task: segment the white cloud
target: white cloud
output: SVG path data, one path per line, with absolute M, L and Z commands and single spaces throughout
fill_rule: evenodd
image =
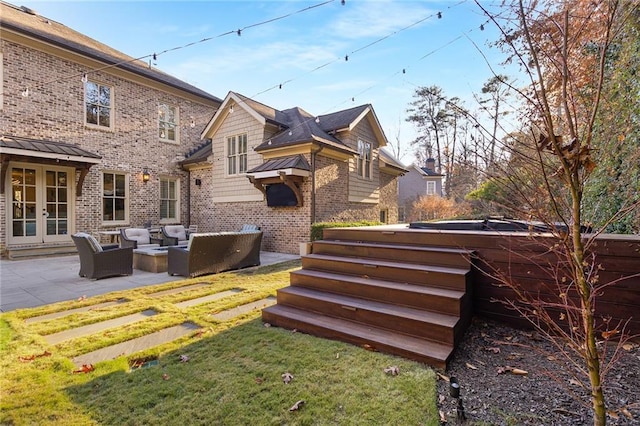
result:
M 404 2 L 389 0 L 381 0 L 379 1 L 363 1 L 359 2 L 353 1 L 348 3 L 348 9 L 340 15 L 338 20 L 328 26 L 329 31 L 344 38 L 352 39 L 374 37 L 383 37 L 408 26 L 435 13 L 433 9 L 425 7 L 424 3 Z M 424 23 L 419 23 L 416 27 L 427 24 L 429 20 Z

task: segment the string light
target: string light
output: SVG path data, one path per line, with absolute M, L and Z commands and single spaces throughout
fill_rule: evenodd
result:
M 241 35 L 242 30 L 240 29 L 239 29 L 236 31 L 238 36 L 242 36 Z
M 84 73 L 81 79 L 82 83 L 85 83 L 85 85 L 88 81 L 88 77 L 86 73 Z
M 240 36 L 241 32 L 244 30 L 260 26 L 306 12 L 313 9 L 326 5 L 337 0 L 325 0 L 325 1 L 282 15 L 263 21 L 248 25 L 243 28 L 237 30 L 229 31 L 210 37 L 204 38 L 198 41 L 188 43 L 184 45 L 173 47 L 157 53 L 149 54 L 135 58 L 117 62 L 97 68 L 93 69 L 92 72 L 96 72 L 112 68 L 116 68 L 128 64 L 144 60 L 151 57 L 155 61 L 157 60 L 157 56 L 167 53 L 183 49 L 192 46 L 210 41 L 215 38 L 219 38 L 236 33 Z M 37 86 L 47 87 L 52 83 L 69 79 L 78 75 L 77 74 L 64 78 L 58 78 L 38 84 Z M 148 67 L 151 68 L 151 62 L 149 61 Z M 3 90 L 0 95 L 4 94 Z
M 344 57 L 345 61 L 347 61 L 349 60 L 349 56 L 347 55 L 345 55 L 345 59 Z
M 437 18 L 440 19 L 442 18 L 442 13 L 440 12 L 437 13 Z
M 29 88 L 26 88 L 25 90 L 21 92 L 22 97 L 26 98 L 27 96 L 28 98 L 30 91 L 29 93 Z

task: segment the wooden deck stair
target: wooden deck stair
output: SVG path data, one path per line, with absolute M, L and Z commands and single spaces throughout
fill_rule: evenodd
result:
M 340 241 L 325 231 L 325 240 L 314 242 L 311 254 L 302 257 L 302 269 L 291 273 L 290 286 L 277 291 L 277 304 L 262 310 L 262 320 L 271 324 L 357 345 L 367 345 L 377 350 L 424 362 L 443 369 L 471 319 L 471 264 L 472 252 L 403 242 L 390 242 L 384 233 L 371 233 L 364 242 L 359 234 L 344 229 L 339 233 Z

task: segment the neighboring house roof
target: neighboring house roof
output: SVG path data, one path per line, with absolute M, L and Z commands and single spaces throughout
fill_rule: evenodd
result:
M 3 31 L 11 30 L 52 45 L 136 74 L 181 90 L 208 100 L 220 103 L 221 99 L 163 72 L 151 67 L 145 62 L 137 60 L 55 21 L 39 15 L 33 10 L 24 6 L 20 7 L 1 1 L 0 26 Z
M 0 136 L 0 154 L 10 154 L 41 158 L 58 159 L 69 161 L 92 163 L 100 163 L 101 156 L 83 149 L 75 145 L 47 140 L 42 140 L 6 135 Z
M 436 172 L 433 170 L 429 168 L 425 167 L 416 167 L 418 166 L 414 167 L 422 174 L 426 176 L 435 177 L 442 177 L 445 175 Z
M 406 167 L 397 159 L 383 149 L 379 150 L 380 167 L 381 171 L 390 172 L 396 174 L 402 174 L 406 173 L 410 170 Z

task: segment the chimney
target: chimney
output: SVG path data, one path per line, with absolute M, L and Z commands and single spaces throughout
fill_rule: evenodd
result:
M 425 169 L 426 168 L 434 173 L 435 171 L 435 159 L 433 158 L 428 158 L 426 161 Z

